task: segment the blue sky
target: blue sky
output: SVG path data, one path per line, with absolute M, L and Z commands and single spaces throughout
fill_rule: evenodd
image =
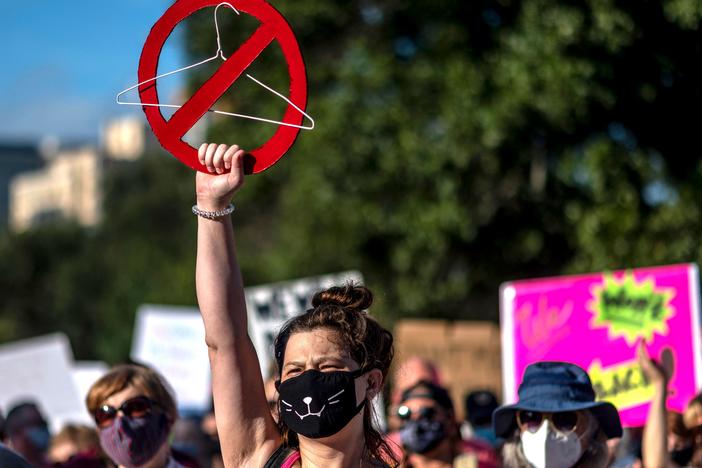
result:
M 0 38 L 4 64 L 0 76 L 0 140 L 37 140 L 48 135 L 57 136 L 60 140 L 97 139 L 101 124 L 108 118 L 127 113 L 142 113 L 138 107 L 119 106 L 114 102 L 115 94 L 136 82 L 138 61 L 144 41 L 152 25 L 171 4 L 172 0 L 122 0 L 111 2 L 80 0 L 23 0 L 16 2 L 4 2 L 0 17 Z M 181 52 L 180 38 L 170 37 L 162 52 L 158 71 L 165 71 L 181 67 L 185 60 Z M 171 96 L 181 83 L 181 78 L 170 77 L 159 82 L 159 95 Z

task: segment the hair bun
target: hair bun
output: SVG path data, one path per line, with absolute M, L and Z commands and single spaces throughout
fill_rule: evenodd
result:
M 334 305 L 348 309 L 360 311 L 368 309 L 371 305 L 373 301 L 373 296 L 370 290 L 364 286 L 351 283 L 342 286 L 336 286 L 316 293 L 312 300 L 312 306 L 316 308 L 325 305 Z

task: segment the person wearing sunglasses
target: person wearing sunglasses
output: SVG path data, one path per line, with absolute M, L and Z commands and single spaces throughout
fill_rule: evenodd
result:
M 198 467 L 190 459 L 184 463 L 173 454 L 168 443 L 168 437 L 177 418 L 177 411 L 175 401 L 164 380 L 157 372 L 144 366 L 130 365 L 120 365 L 115 367 L 92 385 L 86 398 L 86 405 L 96 424 L 102 449 L 109 458 L 121 468 L 167 468 Z
M 573 364 L 562 362 L 538 362 L 527 367 L 518 391 L 519 401 L 515 404 L 499 407 L 493 414 L 493 425 L 496 436 L 506 439 L 503 449 L 504 467 L 565 468 L 574 466 L 605 467 L 608 461 L 607 439 L 622 437 L 622 427 L 617 409 L 611 403 L 595 401 L 595 393 L 588 375 L 584 370 Z
M 399 437 L 399 442 L 404 452 L 402 466 L 406 468 L 446 468 L 466 466 L 476 466 L 480 468 L 492 468 L 500 465 L 498 456 L 489 445 L 480 441 L 465 441 L 461 439 L 460 426 L 455 416 L 453 403 L 447 389 L 428 381 L 420 381 L 407 389 L 402 393 L 397 411 L 397 416 L 401 422 Z M 392 434 L 389 438 L 397 440 L 396 434 Z

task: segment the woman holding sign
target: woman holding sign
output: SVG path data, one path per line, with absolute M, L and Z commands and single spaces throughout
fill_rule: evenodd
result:
M 236 257 L 233 228 L 228 215 L 235 210 L 229 201 L 244 182 L 243 160 L 245 152 L 237 146 L 205 144 L 199 148 L 199 160 L 212 174 L 198 172 L 196 179 L 197 204 L 192 210 L 199 217 L 196 278 L 198 301 L 205 325 L 210 360 L 217 426 L 225 465 L 229 467 L 360 467 L 395 466 L 397 462 L 381 435 L 373 427 L 371 401 L 382 389 L 393 355 L 392 335 L 365 313 L 372 302 L 371 292 L 366 287 L 349 285 L 329 289 L 316 294 L 312 302 L 313 308 L 285 324 L 275 341 L 275 358 L 277 362 L 280 422 L 276 424 L 272 417 L 266 400 L 259 362 L 247 329 L 247 318 L 243 284 Z

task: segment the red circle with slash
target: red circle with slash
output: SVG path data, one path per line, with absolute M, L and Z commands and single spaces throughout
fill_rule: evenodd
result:
M 258 28 L 220 67 L 169 120 L 165 120 L 158 107 L 142 106 L 153 131 L 163 147 L 185 164 L 201 172 L 209 172 L 198 160 L 197 150 L 181 139 L 272 41 L 278 41 L 288 66 L 290 81 L 290 93 L 288 98 L 301 109 L 305 110 L 307 98 L 307 82 L 305 66 L 296 38 L 285 18 L 273 6 L 262 0 L 234 0 L 229 3 L 237 9 L 258 19 L 261 23 Z M 177 24 L 198 10 L 208 7 L 216 7 L 222 0 L 177 0 L 164 14 L 151 29 L 142 51 L 138 72 L 139 83 L 156 76 L 159 57 L 164 44 Z M 246 155 L 244 165 L 247 174 L 260 172 L 271 166 L 285 154 L 294 142 L 299 132 L 299 128 L 280 125 L 274 135 L 264 144 Z M 142 103 L 159 103 L 155 80 L 138 87 Z M 281 122 L 301 126 L 303 115 L 289 104 Z

